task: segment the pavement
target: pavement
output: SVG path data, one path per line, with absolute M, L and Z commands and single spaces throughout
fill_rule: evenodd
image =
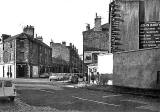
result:
M 133 88 L 123 87 L 111 85 L 103 85 L 105 86 L 99 85 L 93 85 L 91 86 L 86 86 L 87 89 L 92 90 L 99 91 L 110 92 L 114 93 L 127 94 L 142 96 L 157 98 L 160 98 L 160 90 L 143 89 Z
M 25 83 L 25 85 L 29 85 L 33 84 L 33 86 L 36 85 L 54 85 L 55 83 L 58 84 L 63 84 L 63 87 L 80 88 L 82 88 L 96 91 L 100 91 L 116 93 L 125 94 L 129 94 L 141 96 L 146 96 L 151 97 L 160 98 L 160 90 L 152 90 L 146 89 L 130 88 L 117 86 L 111 85 L 104 85 L 88 84 L 84 82 L 80 82 L 77 84 L 68 83 L 68 81 L 58 81 L 52 82 L 54 81 L 48 81 L 50 80 L 46 78 L 46 79 L 41 78 L 33 79 L 17 78 L 18 79 L 14 79 L 15 84 L 21 86 L 19 85 L 23 86 Z
M 16 84 L 44 84 L 51 85 L 52 84 L 51 80 L 50 82 L 48 78 L 35 78 L 31 79 L 27 78 L 17 78 L 13 80 L 15 83 Z

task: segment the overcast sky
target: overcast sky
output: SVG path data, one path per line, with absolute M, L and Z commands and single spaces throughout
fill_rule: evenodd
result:
M 73 43 L 79 51 L 79 54 L 82 54 L 83 44 L 83 38 L 82 33 L 85 29 L 86 27 L 86 23 L 87 23 L 91 24 L 91 28 L 93 28 L 94 24 L 95 13 L 97 12 L 99 17 L 100 15 L 102 18 L 102 24 L 107 23 L 108 21 L 108 9 L 109 11 L 108 5 L 110 1 L 111 0 L 0 0 L 0 12 L 1 16 L 0 21 L 0 35 L 3 34 L 9 34 L 13 36 L 22 32 L 23 27 L 27 25 L 31 25 L 35 27 L 35 33 L 43 37 L 44 42 L 49 45 L 49 43 L 51 39 L 56 43 L 61 43 L 62 41 L 66 41 L 68 46 L 69 43 Z

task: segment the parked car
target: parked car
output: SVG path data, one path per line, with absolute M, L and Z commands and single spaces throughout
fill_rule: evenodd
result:
M 12 79 L 1 78 L 0 81 L 0 98 L 6 97 L 7 99 L 7 97 L 10 98 L 10 101 L 14 101 L 14 100 L 16 96 L 16 89 L 14 84 L 13 83 Z
M 49 78 L 50 74 L 49 76 L 49 73 L 42 73 L 41 75 L 40 73 L 40 78 Z
M 54 80 L 58 81 L 64 78 L 62 77 L 64 76 L 58 75 L 51 75 L 53 76 L 49 76 L 49 80 L 51 81 Z
M 53 76 L 49 76 L 49 79 L 50 81 L 58 79 L 57 78 L 57 76 L 55 75 L 51 75 Z

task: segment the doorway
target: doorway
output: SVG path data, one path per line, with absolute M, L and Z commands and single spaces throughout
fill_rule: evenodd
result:
M 26 70 L 26 65 L 20 64 L 18 64 L 16 68 L 18 69 L 16 69 L 17 71 L 17 78 L 19 78 L 26 77 L 26 73 L 27 69 Z

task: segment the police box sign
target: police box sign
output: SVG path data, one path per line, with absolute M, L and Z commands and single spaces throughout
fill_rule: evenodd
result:
M 140 25 L 140 34 L 139 32 L 140 36 L 139 34 L 140 40 L 140 49 L 145 48 L 155 47 L 160 45 L 160 21 L 156 22 L 152 22 L 142 23 Z

